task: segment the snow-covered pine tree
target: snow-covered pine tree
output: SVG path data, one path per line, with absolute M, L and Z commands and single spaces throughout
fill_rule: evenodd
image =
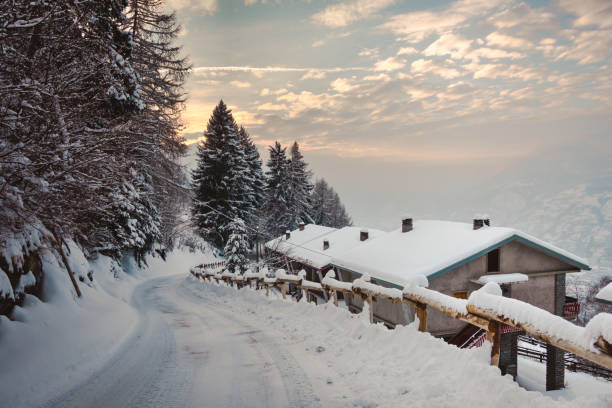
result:
M 313 187 L 310 181 L 311 176 L 311 172 L 307 169 L 307 165 L 299 149 L 299 144 L 295 141 L 291 148 L 288 169 L 288 179 L 289 199 L 288 208 L 290 222 L 286 229 L 294 230 L 300 222 L 312 223 L 312 219 L 310 215 L 312 211 L 311 194 Z
M 312 209 L 311 216 L 314 223 L 318 225 L 328 225 L 330 222 L 328 214 L 329 209 L 331 206 L 331 202 L 332 198 L 330 188 L 325 179 L 321 178 L 321 179 L 316 180 L 311 196 Z
M 266 197 L 264 205 L 264 232 L 269 236 L 274 237 L 279 235 L 285 231 L 290 225 L 292 221 L 288 206 L 289 200 L 288 171 L 289 163 L 286 156 L 286 148 L 282 148 L 280 143 L 277 140 L 274 145 L 268 148 L 270 156 L 267 165 L 268 169 L 266 172 Z
M 244 151 L 241 144 L 238 128 L 231 113 L 222 99 L 214 110 L 209 120 L 205 134 L 206 140 L 199 145 L 197 155 L 197 166 L 192 175 L 192 188 L 194 192 L 194 197 L 191 210 L 195 223 L 201 236 L 219 248 L 223 246 L 229 236 L 228 226 L 233 218 L 248 219 L 252 213 L 253 194 L 251 188 L 251 183 Z
M 330 221 L 329 226 L 336 228 L 340 228 L 352 225 L 352 221 L 347 212 L 344 205 L 342 204 L 338 194 L 332 189 L 333 193 L 331 203 L 331 207 L 329 210 L 330 217 Z
M 227 228 L 230 233 L 224 248 L 224 252 L 226 257 L 226 268 L 230 273 L 239 274 L 243 274 L 246 270 L 248 261 L 249 243 L 244 222 L 239 218 L 235 218 L 228 226 Z
M 249 168 L 248 177 L 252 194 L 251 211 L 245 219 L 245 223 L 250 227 L 248 232 L 251 243 L 255 237 L 252 231 L 257 229 L 257 226 L 260 222 L 259 218 L 261 214 L 261 209 L 265 199 L 265 177 L 262 168 L 262 162 L 258 150 L 244 127 L 240 125 L 239 134 L 243 149 L 245 153 L 245 158 Z
M 113 203 L 113 219 L 108 220 L 114 242 L 111 254 L 119 257 L 122 252 L 131 252 L 140 266 L 145 260 L 145 255 L 152 250 L 154 244 L 159 238 L 161 226 L 161 220 L 153 200 L 154 190 L 150 178 L 143 172 L 139 172 L 135 169 L 131 169 L 129 178 L 125 179 L 120 187 L 112 193 Z
M 344 206 L 341 202 L 339 196 L 329 184 L 324 179 L 320 179 L 316 181 L 311 197 L 312 203 L 312 217 L 314 224 L 340 228 L 352 225 L 352 221 L 348 215 Z
M 159 239 L 165 247 L 170 247 L 183 202 L 188 200 L 187 190 L 180 187 L 185 185 L 185 178 L 182 170 L 176 159 L 186 151 L 184 141 L 180 134 L 180 114 L 185 98 L 183 86 L 189 67 L 187 60 L 180 55 L 180 49 L 174 43 L 180 30 L 174 14 L 168 12 L 163 0 L 128 0 L 129 5 L 123 25 L 123 29 L 131 34 L 134 48 L 129 60 L 139 76 L 139 93 L 142 103 L 142 109 L 132 122 L 135 133 L 143 142 L 156 147 L 155 149 L 138 149 L 138 161 L 143 171 L 149 174 L 154 191 L 153 202 L 159 213 L 161 222 Z
M 0 128 L 0 172 L 4 182 L 0 197 L 2 212 L 0 224 L 17 231 L 25 224 L 39 220 L 50 230 L 58 230 L 70 234 L 92 226 L 93 219 L 110 209 L 110 201 L 103 201 L 108 187 L 117 184 L 126 170 L 124 155 L 130 137 L 122 126 L 140 107 L 137 91 L 138 76 L 127 60 L 133 49 L 129 34 L 121 30 L 123 3 L 112 0 L 71 2 L 66 0 L 51 2 L 2 2 L 0 42 L 0 108 L 3 118 Z M 100 238 L 102 234 L 87 236 L 79 234 L 81 242 L 95 246 L 94 238 Z
M 223 156 L 223 160 L 227 165 L 227 172 L 225 184 L 228 190 L 228 202 L 229 208 L 226 214 L 230 217 L 242 220 L 252 220 L 255 214 L 253 186 L 254 181 L 251 174 L 249 165 L 246 159 L 246 154 L 237 126 L 235 131 L 227 133 L 225 141 Z M 226 221 L 223 232 L 223 236 L 227 238 L 230 233 L 229 225 Z
M 262 161 L 258 151 L 250 136 L 244 127 L 240 126 L 239 132 L 243 148 L 245 152 L 245 158 L 249 166 L 249 170 L 251 181 L 251 187 L 253 194 L 253 206 L 258 209 L 263 204 L 265 197 L 265 177 L 262 168 Z

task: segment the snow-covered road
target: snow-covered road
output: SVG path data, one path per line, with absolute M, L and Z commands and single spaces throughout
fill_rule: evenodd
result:
M 138 326 L 116 354 L 101 370 L 70 391 L 50 402 L 47 407 L 92 407 L 97 406 L 120 407 L 311 407 L 320 406 L 308 378 L 292 355 L 261 327 L 257 328 L 224 310 L 218 305 L 196 296 L 184 285 L 185 276 L 155 278 L 143 283 L 134 291 L 133 304 L 140 314 Z
M 414 325 L 389 330 L 381 325 L 370 325 L 368 315 L 356 315 L 330 304 L 319 305 L 282 299 L 272 290 L 268 298 L 263 291 L 241 290 L 188 277 L 184 272 L 174 276 L 130 278 L 135 283 L 100 280 L 98 289 L 85 287 L 88 295 L 69 308 L 62 308 L 62 304 L 38 304 L 18 311 L 25 322 L 9 322 L 0 341 L 0 406 L 21 407 L 330 407 L 419 407 L 490 406 L 514 408 L 518 406 L 599 408 L 612 406 L 612 391 L 609 383 L 578 373 L 566 373 L 567 389 L 551 393 L 528 391 L 490 365 L 490 348 L 460 350 L 418 330 Z M 519 377 L 533 389 L 545 378 L 544 372 L 527 364 L 519 364 Z M 114 296 L 104 295 L 103 287 L 119 288 Z M 178 273 L 185 268 L 176 266 L 167 269 L 168 273 Z M 28 341 L 16 341 L 18 333 Z

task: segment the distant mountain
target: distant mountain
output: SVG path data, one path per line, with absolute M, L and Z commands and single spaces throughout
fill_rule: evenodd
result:
M 488 212 L 494 225 L 514 227 L 554 244 L 586 259 L 591 266 L 604 273 L 612 273 L 612 162 L 609 155 L 604 151 L 597 155 L 584 156 L 574 150 L 566 152 L 551 152 L 536 162 L 532 159 L 520 163 L 495 176 L 475 188 L 476 194 L 472 194 L 466 207 Z M 463 210 L 461 215 L 463 219 L 472 215 Z M 581 161 L 575 157 L 582 157 Z
M 529 185 L 520 185 L 509 187 L 492 197 L 490 209 L 497 215 L 496 223 L 515 227 L 572 252 L 587 259 L 591 266 L 610 269 L 612 262 L 612 187 L 604 188 L 603 186 L 584 183 L 556 192 L 540 191 Z

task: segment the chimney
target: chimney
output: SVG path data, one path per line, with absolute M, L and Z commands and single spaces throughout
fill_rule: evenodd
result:
M 299 225 L 299 231 L 303 231 L 305 227 L 305 224 L 302 222 L 300 222 Z
M 364 241 L 368 239 L 369 237 L 369 231 L 366 229 L 362 229 L 360 232 L 360 241 Z
M 328 249 L 330 245 L 328 240 L 324 240 L 323 243 L 323 250 L 327 250 Z
M 290 237 L 291 235 L 289 230 L 286 230 L 285 235 L 287 240 L 291 238 Z
M 480 229 L 482 227 L 486 226 L 490 226 L 490 218 L 488 215 L 484 214 L 480 215 L 480 214 L 475 215 L 475 216 L 473 220 L 473 229 L 476 230 Z
M 413 219 L 410 217 L 406 217 L 402 218 L 402 233 L 405 233 L 411 231 L 413 228 Z

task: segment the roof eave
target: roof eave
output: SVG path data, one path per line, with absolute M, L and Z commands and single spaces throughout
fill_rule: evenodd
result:
M 443 275 L 448 272 L 484 255 L 491 251 L 501 247 L 506 244 L 513 241 L 517 241 L 548 254 L 582 270 L 588 271 L 592 268 L 588 265 L 577 261 L 557 252 L 543 246 L 537 243 L 516 234 L 515 234 L 507 238 L 470 256 L 462 260 L 448 266 L 438 271 L 432 273 L 427 276 L 428 280 L 431 280 Z
M 544 252 L 556 258 L 560 259 L 577 268 L 588 271 L 592 269 L 590 266 L 559 253 L 514 233 L 513 235 L 472 255 L 454 263 L 444 268 L 427 275 L 427 279 L 430 281 L 451 271 L 473 260 L 478 258 L 495 249 L 499 248 L 508 243 L 516 240 L 526 245 Z M 361 275 L 361 273 L 350 269 L 344 266 L 336 264 L 332 262 L 332 266 L 341 268 Z

